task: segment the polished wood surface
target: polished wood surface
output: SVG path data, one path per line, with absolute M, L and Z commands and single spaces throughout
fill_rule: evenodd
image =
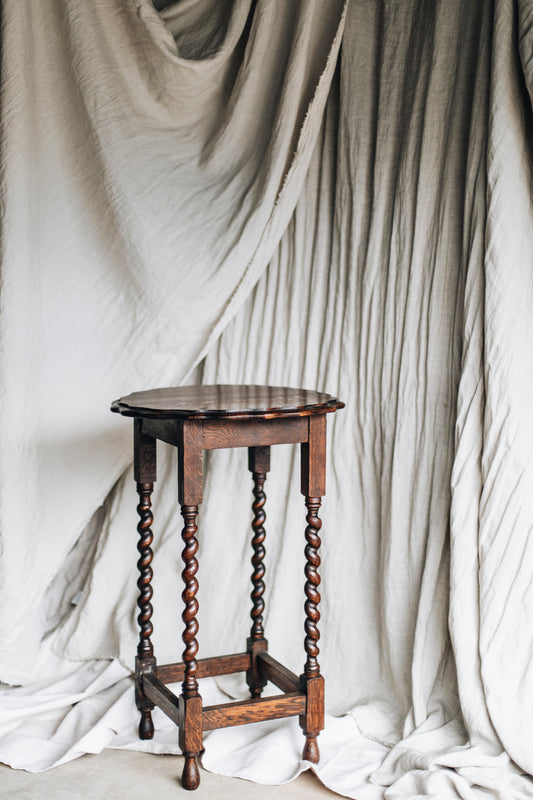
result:
M 298 715 L 305 710 L 306 702 L 306 695 L 302 692 L 296 692 L 265 698 L 258 698 L 242 701 L 235 701 L 214 706 L 205 707 L 203 713 L 203 730 L 209 730 L 260 721 Z
M 196 518 L 198 513 L 198 507 L 183 505 L 181 509 L 185 524 L 181 534 L 185 546 L 182 552 L 182 559 L 184 563 L 182 578 L 185 585 L 182 595 L 184 606 L 182 617 L 185 626 L 182 637 L 185 647 L 183 654 L 183 663 L 185 664 L 184 679 L 182 687 L 183 695 L 187 698 L 198 696 L 198 685 L 196 676 L 198 669 L 198 665 L 196 657 L 198 650 L 198 643 L 196 638 L 198 631 L 197 615 L 198 611 L 198 602 L 196 598 L 199 586 L 196 577 L 198 569 L 198 563 L 196 556 L 198 549 Z
M 344 403 L 328 394 L 310 390 L 258 385 L 216 385 L 157 388 L 151 390 L 136 392 L 121 398 L 112 404 L 111 410 L 127 416 L 165 418 L 223 418 L 235 416 L 273 416 L 294 414 L 303 415 L 318 413 L 331 412 L 344 407 Z
M 202 419 L 202 448 L 207 449 L 215 449 L 237 447 L 258 447 L 289 443 L 300 443 L 308 440 L 308 416 L 292 416 L 265 418 L 259 417 L 238 417 L 222 419 Z
M 247 652 L 243 652 L 234 654 L 204 658 L 197 661 L 197 670 L 196 677 L 199 679 L 207 677 L 244 672 L 250 668 L 251 664 L 251 655 Z M 185 664 L 182 662 L 173 664 L 159 665 L 154 671 L 160 681 L 165 684 L 178 682 L 183 680 L 185 673 Z
M 291 671 L 276 660 L 267 652 L 258 653 L 258 657 L 259 671 L 263 674 L 267 681 L 274 683 L 278 688 L 287 693 L 292 693 L 299 690 L 299 678 Z
M 206 450 L 240 447 L 258 447 L 279 444 L 308 442 L 308 416 L 287 415 L 289 416 L 268 418 L 262 417 L 243 417 L 191 419 L 171 419 L 139 418 L 135 420 L 142 425 L 142 431 L 145 435 L 177 447 L 182 445 L 182 429 L 184 425 L 200 424 L 201 434 L 201 449 Z
M 151 509 L 151 497 L 156 476 L 156 440 L 141 433 L 141 419 L 134 421 L 134 473 L 139 501 L 137 508 L 139 519 L 137 530 L 139 537 L 137 546 L 139 554 L 137 565 L 138 573 L 137 587 L 139 592 L 137 602 L 139 613 L 137 620 L 140 631 L 136 662 L 135 697 L 136 703 L 141 715 L 139 725 L 139 737 L 144 740 L 153 739 L 154 727 L 152 719 L 152 712 L 154 705 L 144 693 L 141 676 L 155 667 L 156 662 L 151 641 L 152 627 L 151 619 L 153 611 L 151 602 L 153 593 L 151 583 L 153 575 L 151 566 L 153 555 L 151 547 L 153 540 L 152 528 L 153 520 Z
M 253 571 L 251 578 L 253 588 L 251 595 L 252 604 L 251 617 L 253 622 L 250 634 L 252 639 L 264 639 L 263 620 L 263 614 L 265 607 L 263 596 L 265 591 L 265 584 L 263 580 L 265 573 L 264 561 L 265 557 L 265 530 L 264 525 L 266 517 L 263 507 L 266 501 L 266 496 L 263 488 L 267 473 L 253 471 L 254 486 L 253 490 L 254 500 L 252 507 L 254 517 L 252 523 L 253 535 L 251 543 L 253 551 L 252 561 Z
M 151 637 L 153 630 L 151 619 L 153 611 L 151 601 L 153 594 L 151 583 L 153 575 L 151 565 L 153 558 L 153 552 L 151 546 L 153 542 L 153 536 L 151 528 L 153 521 L 151 510 L 151 497 L 153 490 L 153 483 L 137 483 L 137 491 L 139 495 L 139 503 L 137 507 L 137 511 L 140 518 L 137 528 L 139 534 L 138 549 L 140 557 L 137 563 L 139 574 L 137 585 L 139 592 L 138 601 L 139 613 L 137 620 L 140 630 L 140 638 L 137 652 L 140 659 L 154 655 Z
M 320 617 L 318 606 L 320 599 L 318 588 L 320 584 L 320 577 L 318 571 L 321 561 L 318 552 L 321 542 L 319 534 L 321 523 L 318 513 L 321 502 L 320 497 L 306 497 L 306 504 L 308 511 L 306 519 L 308 524 L 305 531 L 306 543 L 305 552 L 306 560 L 305 571 L 306 581 L 304 589 L 306 597 L 305 608 L 306 617 L 305 624 L 305 635 L 304 645 L 307 657 L 304 671 L 305 677 L 314 677 L 320 673 L 318 662 L 319 649 L 318 644 L 319 637 L 318 624 Z
M 265 575 L 265 567 L 264 560 L 266 554 L 264 544 L 266 536 L 265 527 L 266 515 L 264 509 L 266 495 L 263 488 L 270 466 L 270 446 L 253 446 L 248 448 L 248 466 L 253 478 L 253 491 L 254 501 L 252 505 L 253 518 L 252 523 L 252 529 L 253 533 L 251 542 L 253 553 L 251 560 L 253 570 L 251 578 L 252 590 L 250 597 L 252 601 L 251 618 L 252 624 L 247 644 L 251 659 L 251 665 L 246 674 L 246 679 L 252 699 L 260 697 L 267 680 L 258 668 L 258 656 L 268 648 L 268 643 L 264 634 L 263 621 L 265 584 L 263 579 Z
M 197 789 L 201 780 L 197 761 L 203 749 L 203 731 L 297 714 L 306 739 L 302 757 L 317 764 L 320 757 L 317 738 L 324 725 L 324 683 L 319 664 L 319 555 L 321 522 L 318 513 L 326 487 L 326 415 L 345 406 L 342 402 L 328 394 L 286 387 L 205 385 L 136 392 L 113 403 L 112 411 L 134 418 L 134 475 L 139 496 L 138 513 L 138 622 L 140 631 L 135 674 L 135 697 L 140 714 L 139 737 L 152 738 L 154 731 L 151 712 L 156 704 L 179 726 L 179 745 L 185 758 L 182 779 L 184 789 Z M 197 660 L 198 646 L 197 516 L 203 493 L 203 450 L 248 447 L 248 464 L 253 480 L 252 526 L 251 629 L 246 644 L 246 652 Z M 305 583 L 305 665 L 301 676 L 296 675 L 270 656 L 264 630 L 265 586 L 266 497 L 264 487 L 270 467 L 270 447 L 280 444 L 300 444 L 302 492 L 307 509 Z M 156 476 L 156 440 L 175 446 L 178 458 L 178 498 L 183 518 L 183 641 L 185 646 L 182 663 L 157 665 L 152 643 L 152 524 L 151 497 Z M 231 674 L 244 671 L 251 698 L 203 708 L 198 682 L 201 677 Z M 284 693 L 278 696 L 263 698 L 261 693 L 269 680 Z M 166 685 L 182 680 L 181 696 L 177 697 Z

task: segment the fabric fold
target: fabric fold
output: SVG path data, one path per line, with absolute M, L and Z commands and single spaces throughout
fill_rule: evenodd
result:
M 214 327 L 236 311 L 235 291 L 247 274 L 240 296 L 265 267 L 296 203 L 320 124 L 340 40 L 344 3 L 339 0 L 295 4 L 238 2 L 228 5 L 228 32 L 214 58 L 179 59 L 167 26 L 149 1 L 80 4 L 71 0 L 51 0 L 42 4 L 7 2 L 3 13 L 3 178 L 2 359 L 4 412 L 1 420 L 0 507 L 3 522 L 1 679 L 15 683 L 27 681 L 45 624 L 40 601 L 89 521 L 131 459 L 130 431 L 109 414 L 109 402 L 130 390 L 185 381 L 199 357 Z M 178 37 L 181 50 L 198 47 L 194 29 Z
M 158 721 L 156 738 L 150 746 L 137 740 L 130 678 L 136 644 L 136 496 L 130 472 L 130 426 L 107 413 L 109 401 L 134 389 L 179 382 L 285 384 L 329 391 L 347 405 L 328 425 L 327 493 L 322 507 L 320 662 L 326 680 L 328 717 L 318 775 L 333 790 L 358 800 L 520 800 L 531 797 L 531 577 L 533 428 L 530 421 L 533 228 L 531 126 L 533 27 L 529 5 L 521 0 L 379 3 L 184 0 L 174 3 L 54 0 L 40 5 L 8 1 L 4 10 L 2 324 L 3 413 L 0 419 L 0 509 L 3 524 L 1 678 L 29 685 L 0 696 L 6 708 L 22 697 L 30 712 L 16 724 L 16 736 L 57 740 L 26 768 L 43 769 L 88 749 L 114 745 L 176 753 L 175 730 Z M 199 528 L 200 657 L 240 651 L 249 626 L 251 484 L 242 450 L 208 453 Z M 298 674 L 302 667 L 305 508 L 299 491 L 297 447 L 274 447 L 266 490 L 266 629 L 271 654 Z M 154 501 L 154 646 L 160 663 L 180 660 L 179 554 L 174 452 L 162 445 Z M 310 765 L 300 761 L 301 734 L 295 720 L 210 733 L 204 767 L 256 780 L 286 782 Z M 205 687 L 206 696 L 243 697 L 247 691 L 242 676 L 225 676 Z M 37 684 L 60 664 L 56 707 L 43 722 L 36 708 L 49 700 L 54 683 Z M 22 767 L 12 729 L 0 736 L 0 756 Z

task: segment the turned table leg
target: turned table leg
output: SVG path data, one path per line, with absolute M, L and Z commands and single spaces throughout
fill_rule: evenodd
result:
M 140 555 L 137 565 L 139 573 L 137 584 L 139 594 L 137 602 L 139 613 L 137 619 L 140 630 L 135 669 L 135 701 L 141 715 L 138 731 L 141 739 L 153 739 L 154 729 L 151 713 L 155 705 L 144 694 L 142 683 L 142 675 L 152 671 L 156 665 L 151 637 L 153 630 L 151 619 L 153 610 L 151 602 L 153 593 L 151 582 L 153 575 L 151 565 L 153 554 L 151 546 L 153 539 L 152 529 L 153 517 L 151 510 L 151 496 L 156 475 L 156 440 L 141 433 L 141 420 L 134 420 L 134 472 L 139 500 L 137 511 L 140 519 L 137 528 L 139 539 L 137 547 Z
M 320 560 L 318 552 L 321 543 L 319 533 L 322 524 L 318 514 L 321 503 L 321 497 L 325 494 L 326 444 L 326 419 L 324 415 L 309 417 L 309 441 L 301 445 L 301 491 L 304 496 L 307 509 L 305 539 L 306 537 L 305 594 L 305 635 L 304 646 L 306 654 L 306 660 L 303 673 L 300 677 L 300 690 L 307 692 L 306 711 L 299 719 L 300 725 L 306 738 L 302 759 L 318 764 L 320 756 L 317 738 L 324 725 L 324 680 L 320 673 L 318 658 L 319 650 L 318 643 L 319 637 L 318 622 L 320 618 L 318 607 L 320 600 L 319 590 L 320 578 L 318 571 Z
M 149 740 L 154 734 L 152 711 L 157 705 L 179 728 L 179 746 L 184 758 L 182 784 L 185 790 L 196 790 L 200 783 L 199 759 L 203 751 L 203 731 L 297 715 L 306 740 L 302 758 L 319 763 L 318 736 L 324 726 L 324 683 L 319 664 L 319 590 L 320 504 L 325 493 L 326 415 L 344 407 L 344 403 L 328 394 L 301 389 L 252 385 L 235 386 L 218 384 L 180 387 L 168 387 L 132 393 L 113 402 L 110 410 L 134 418 L 134 474 L 138 495 L 138 623 L 140 631 L 135 670 L 135 700 L 140 713 L 139 736 Z M 253 478 L 252 528 L 251 627 L 245 652 L 198 659 L 199 603 L 197 518 L 203 491 L 203 451 L 247 447 L 248 466 Z M 305 538 L 305 665 L 299 677 L 269 654 L 264 628 L 265 596 L 265 483 L 270 467 L 270 447 L 278 444 L 301 444 L 301 489 L 307 507 Z M 157 665 L 152 642 L 152 542 L 152 494 L 156 476 L 156 443 L 158 439 L 178 449 L 178 498 L 182 516 L 183 602 L 183 662 Z M 251 698 L 203 707 L 198 678 L 235 674 L 245 672 Z M 269 680 L 282 692 L 271 697 L 261 696 Z M 179 697 L 167 687 L 182 679 Z
M 253 533 L 252 543 L 253 553 L 252 559 L 253 573 L 251 579 L 253 587 L 251 594 L 252 606 L 251 614 L 252 624 L 250 635 L 247 641 L 247 650 L 251 655 L 251 667 L 246 674 L 246 678 L 252 698 L 259 698 L 268 680 L 259 672 L 257 660 L 257 653 L 268 650 L 268 643 L 264 635 L 263 620 L 264 602 L 263 598 L 265 587 L 263 579 L 265 574 L 264 560 L 265 556 L 264 540 L 266 535 L 264 525 L 266 517 L 264 510 L 266 498 L 263 488 L 266 478 L 266 474 L 270 469 L 270 447 L 249 447 L 249 469 L 252 473 L 254 484 L 253 492 L 254 500 L 252 507 L 253 515 L 252 527 Z
M 193 505 L 189 506 L 183 505 L 181 510 L 185 523 L 182 533 L 182 537 L 185 545 L 182 555 L 185 566 L 182 575 L 185 586 L 182 595 L 185 606 L 182 616 L 185 627 L 182 638 L 185 645 L 183 656 L 185 671 L 180 700 L 180 744 L 185 760 L 182 779 L 184 788 L 193 790 L 198 787 L 200 780 L 197 758 L 202 749 L 202 701 L 198 691 L 197 672 L 198 666 L 196 658 L 198 650 L 198 643 L 196 638 L 198 631 L 198 623 L 196 618 L 198 611 L 198 602 L 196 598 L 198 583 L 196 576 L 198 565 L 196 555 L 198 548 L 196 519 L 199 507 Z
M 197 579 L 198 563 L 196 556 L 198 548 L 196 519 L 202 498 L 202 457 L 201 424 L 194 420 L 184 421 L 179 434 L 178 457 L 179 464 L 178 475 L 178 493 L 184 524 L 182 535 L 184 546 L 182 553 L 184 568 L 182 575 L 184 586 L 182 597 L 185 606 L 182 616 L 185 627 L 182 637 L 185 647 L 183 654 L 183 661 L 185 668 L 182 690 L 179 700 L 179 745 L 185 759 L 182 777 L 182 786 L 188 790 L 195 790 L 200 784 L 200 775 L 197 760 L 203 748 L 202 721 L 202 699 L 200 695 L 197 678 L 198 664 L 196 658 L 198 650 L 197 636 L 199 627 L 197 619 L 198 607 L 197 593 L 199 588 Z
M 301 717 L 300 721 L 306 740 L 302 758 L 317 764 L 320 756 L 317 740 L 317 736 L 323 727 L 324 717 L 324 680 L 320 673 L 318 658 L 319 651 L 318 642 L 320 636 L 318 626 L 320 615 L 318 608 L 320 597 L 318 589 L 321 580 L 318 571 L 320 560 L 318 552 L 321 543 L 319 533 L 321 522 L 317 514 L 322 500 L 318 497 L 306 497 L 307 514 L 306 543 L 305 553 L 306 557 L 305 576 L 306 574 L 305 593 L 306 597 L 305 608 L 306 617 L 304 645 L 307 657 L 301 681 L 302 689 L 305 688 L 307 695 L 307 706 L 306 715 Z

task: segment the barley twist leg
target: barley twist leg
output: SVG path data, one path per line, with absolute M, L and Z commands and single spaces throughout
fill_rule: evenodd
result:
M 200 781 L 200 776 L 197 759 L 201 748 L 192 750 L 189 741 L 190 733 L 188 729 L 190 709 L 195 708 L 195 698 L 198 698 L 201 719 L 201 701 L 198 690 L 197 672 L 198 666 L 196 658 L 198 650 L 197 634 L 199 629 L 197 615 L 199 606 L 197 601 L 198 583 L 196 576 L 199 567 L 196 555 L 198 548 L 196 519 L 199 506 L 182 504 L 181 511 L 185 523 L 182 533 L 182 538 L 185 546 L 182 552 L 182 558 L 185 566 L 182 575 L 185 586 L 182 596 L 185 606 L 182 616 L 185 627 L 182 638 L 185 645 L 183 656 L 185 671 L 182 687 L 182 696 L 184 704 L 184 721 L 183 726 L 186 730 L 180 730 L 183 754 L 185 759 L 182 777 L 183 788 L 191 790 L 197 789 Z
M 140 574 L 137 583 L 139 591 L 137 603 L 139 610 L 138 621 L 140 632 L 136 664 L 136 704 L 141 713 L 141 719 L 139 725 L 139 735 L 141 739 L 153 739 L 154 729 L 151 712 L 155 706 L 144 695 L 142 691 L 142 677 L 140 673 L 155 664 L 155 660 L 151 638 L 153 628 L 151 620 L 153 609 L 151 602 L 153 593 L 151 582 L 153 575 L 151 564 L 153 557 L 151 546 L 153 539 L 151 527 L 153 523 L 153 516 L 151 510 L 151 496 L 153 489 L 153 483 L 145 483 L 137 482 L 137 489 L 139 500 L 137 511 L 140 518 L 137 528 L 140 537 L 137 546 L 140 556 L 137 565 Z
M 318 571 L 320 564 L 320 558 L 318 551 L 321 543 L 319 533 L 322 523 L 318 516 L 318 512 L 321 504 L 321 497 L 306 497 L 307 514 L 306 541 L 305 555 L 306 559 L 305 574 L 306 578 L 305 589 L 306 598 L 305 607 L 306 618 L 304 647 L 307 656 L 303 676 L 306 682 L 308 697 L 308 705 L 311 710 L 304 721 L 304 732 L 306 739 L 302 758 L 317 764 L 320 756 L 317 738 L 323 723 L 317 724 L 312 721 L 315 716 L 312 707 L 316 705 L 316 717 L 317 723 L 323 713 L 323 679 L 320 674 L 318 659 L 319 650 L 318 641 L 320 636 L 318 628 L 318 624 L 320 617 L 318 606 L 320 599 L 318 588 L 320 584 L 320 577 Z

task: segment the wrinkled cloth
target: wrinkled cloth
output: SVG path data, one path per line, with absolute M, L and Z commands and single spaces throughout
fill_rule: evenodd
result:
M 178 3 L 159 15 L 149 0 L 79 2 L 72 0 L 4 3 L 2 176 L 4 197 L 1 306 L 3 377 L 0 464 L 0 513 L 2 521 L 0 680 L 26 683 L 42 635 L 50 626 L 44 616 L 43 594 L 61 575 L 67 555 L 131 459 L 130 431 L 108 412 L 111 401 L 133 389 L 184 382 L 223 319 L 235 312 L 247 287 L 267 264 L 297 201 L 317 136 L 340 43 L 343 2 L 261 3 L 251 16 L 251 0 L 216 3 Z
M 327 490 L 322 512 L 321 663 L 326 680 L 328 717 L 317 774 L 331 789 L 359 800 L 477 800 L 533 797 L 531 637 L 528 626 L 532 613 L 533 428 L 528 410 L 533 378 L 533 218 L 532 185 L 533 10 L 527 2 L 369 3 L 349 2 L 344 25 L 340 6 L 314 80 L 328 96 L 314 119 L 314 138 L 294 191 L 294 212 L 279 220 L 279 235 L 225 297 L 213 276 L 225 255 L 223 240 L 211 236 L 211 196 L 204 194 L 202 159 L 189 162 L 191 181 L 177 184 L 199 188 L 182 201 L 167 194 L 159 209 L 178 209 L 173 257 L 145 267 L 154 282 L 130 296 L 141 329 L 146 325 L 145 302 L 186 263 L 196 269 L 177 289 L 202 332 L 186 359 L 173 334 L 182 323 L 179 308 L 137 342 L 141 372 L 122 371 L 129 344 L 115 348 L 106 314 L 99 334 L 107 344 L 106 364 L 117 388 L 108 385 L 106 399 L 171 378 L 145 365 L 158 342 L 180 381 L 198 363 L 194 381 L 299 385 L 329 391 L 347 404 L 329 423 Z M 49 634 L 41 648 L 43 668 L 58 657 L 63 665 L 99 659 L 131 669 L 135 647 L 135 493 L 131 472 L 116 480 L 127 461 L 130 428 L 123 420 L 105 420 L 105 445 L 88 435 L 84 447 L 99 463 L 109 448 L 117 459 L 96 510 L 78 485 L 70 498 L 56 488 L 63 504 L 79 500 L 95 516 L 81 538 L 63 519 L 56 540 L 72 535 L 73 549 L 58 552 L 55 579 L 46 596 Z M 203 504 L 199 516 L 200 656 L 241 650 L 248 624 L 251 484 L 243 451 L 209 452 Z M 266 629 L 271 653 L 297 673 L 302 670 L 304 507 L 299 493 L 297 448 L 275 447 L 267 483 Z M 301 735 L 295 719 L 209 733 L 203 763 L 206 768 L 265 782 L 284 782 L 309 765 L 300 762 Z M 174 454 L 163 446 L 154 502 L 154 642 L 160 663 L 179 659 L 179 553 Z M 146 31 L 191 56 L 221 46 L 205 17 L 208 2 L 170 5 L 159 17 L 144 4 Z M 126 695 L 112 735 L 96 716 L 82 730 L 101 730 L 92 745 L 150 747 L 176 752 L 161 721 L 153 745 L 136 742 L 131 686 L 110 699 L 102 720 Z M 145 167 L 123 178 L 131 188 L 107 224 L 118 238 L 144 179 Z M 244 64 L 261 42 L 257 25 L 276 3 L 259 2 L 243 27 Z M 201 691 L 244 697 L 244 681 L 232 675 Z M 167 236 L 164 226 L 146 232 L 136 218 L 130 233 L 140 248 Z M 13 656 L 2 667 L 31 685 L 38 677 Z M 220 134 L 206 162 L 221 145 L 230 174 L 233 136 Z M 220 13 L 230 30 L 241 4 L 227 4 Z M 239 244 L 252 233 L 234 208 L 224 220 L 240 219 Z M 240 172 L 223 195 L 244 197 Z M 173 87 L 184 107 L 197 108 L 195 97 Z M 108 18 L 109 53 L 121 37 Z M 116 278 L 119 288 L 134 263 L 128 259 Z M 76 242 L 79 226 L 52 243 Z M 80 669 L 80 689 L 90 692 L 91 680 Z M 3 728 L 0 758 L 6 759 L 8 729 Z M 84 353 L 97 342 L 73 337 Z M 71 717 L 71 695 L 66 691 L 62 714 Z M 107 111 L 105 126 L 111 134 L 118 119 Z M 282 6 L 306 17 L 305 3 Z M 204 276 L 207 295 L 197 297 L 198 276 Z M 113 165 L 117 150 L 106 146 L 101 151 Z M 238 115 L 244 138 L 251 121 Z M 271 87 L 262 65 L 255 77 Z M 42 626 L 37 625 L 33 651 L 38 650 Z M 71 757 L 77 737 L 60 752 Z M 103 185 L 112 193 L 115 179 L 111 173 Z M 237 254 L 227 251 L 228 274 Z

